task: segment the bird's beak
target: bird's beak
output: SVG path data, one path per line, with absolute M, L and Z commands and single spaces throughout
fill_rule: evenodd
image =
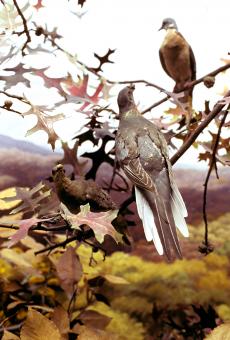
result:
M 164 25 L 162 23 L 162 26 L 157 30 L 159 31 L 163 29 L 164 29 Z

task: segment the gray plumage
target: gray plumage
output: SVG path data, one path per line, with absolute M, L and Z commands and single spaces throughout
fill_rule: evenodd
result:
M 149 241 L 153 240 L 157 250 L 160 255 L 165 254 L 169 260 L 172 258 L 172 249 L 177 258 L 182 258 L 181 251 L 176 231 L 176 225 L 184 236 L 188 236 L 188 230 L 184 218 L 187 214 L 185 205 L 174 180 L 168 154 L 167 144 L 163 135 L 159 129 L 153 123 L 142 117 L 135 104 L 133 96 L 134 86 L 130 86 L 124 88 L 118 95 L 119 116 L 120 120 L 118 131 L 116 137 L 116 157 L 122 168 L 135 187 L 137 209 L 139 215 L 142 220 L 146 239 Z

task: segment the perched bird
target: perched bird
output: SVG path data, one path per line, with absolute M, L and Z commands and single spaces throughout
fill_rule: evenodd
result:
M 95 212 L 100 211 L 104 211 L 116 209 L 116 206 L 109 195 L 98 185 L 92 180 L 85 180 L 83 177 L 73 181 L 66 176 L 64 168 L 62 164 L 57 164 L 52 170 L 52 178 L 55 185 L 57 194 L 61 202 L 65 204 L 69 210 L 73 213 L 78 213 L 80 210 L 80 206 L 89 203 L 90 205 L 90 210 Z
M 175 82 L 174 92 L 180 92 L 187 85 L 192 81 L 196 79 L 196 63 L 195 59 L 194 54 L 191 47 L 185 39 L 178 30 L 175 20 L 171 18 L 167 18 L 163 20 L 162 25 L 160 29 L 166 29 L 166 33 L 165 37 L 159 51 L 160 58 L 161 64 L 166 73 L 172 78 Z M 191 112 L 192 106 L 192 96 L 193 88 L 184 91 L 184 97 L 178 99 L 183 103 L 185 103 L 185 108 Z
M 135 186 L 136 202 L 138 213 L 143 223 L 144 231 L 147 241 L 153 241 L 158 252 L 161 255 L 165 254 L 170 261 L 172 258 L 172 249 L 177 258 L 182 258 L 181 250 L 176 231 L 176 226 L 185 237 L 189 235 L 187 226 L 184 217 L 187 217 L 187 211 L 180 193 L 174 180 L 171 165 L 169 160 L 167 144 L 163 134 L 153 123 L 142 117 L 135 104 L 133 94 L 135 87 L 132 85 L 121 90 L 118 96 L 119 116 L 120 121 L 116 137 L 116 158 L 127 176 Z

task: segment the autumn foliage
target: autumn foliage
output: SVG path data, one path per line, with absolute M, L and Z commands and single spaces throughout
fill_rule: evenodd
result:
M 120 51 L 109 48 L 103 56 L 94 52 L 95 64 L 88 65 L 76 55 L 67 50 L 58 28 L 42 24 L 38 14 L 46 10 L 49 1 L 31 1 L 2 0 L 0 4 L 1 34 L 0 81 L 0 111 L 26 118 L 32 115 L 37 120 L 25 133 L 27 137 L 41 130 L 46 133 L 48 146 L 53 150 L 61 146 L 62 154 L 55 154 L 51 157 L 32 155 L 33 167 L 29 168 L 27 180 L 14 188 L 16 179 L 11 176 L 11 167 L 24 162 L 11 150 L 4 150 L 3 158 L 9 174 L 1 179 L 1 189 L 6 180 L 13 185 L 0 193 L 0 332 L 3 340 L 70 339 L 114 340 L 173 339 L 222 339 L 223 334 L 229 333 L 230 307 L 230 286 L 229 263 L 230 256 L 229 213 L 223 215 L 209 223 L 206 210 L 208 190 L 204 190 L 203 216 L 205 221 L 205 238 L 203 223 L 190 227 L 191 236 L 188 241 L 182 241 L 184 259 L 168 263 L 154 253 L 153 245 L 146 246 L 146 251 L 141 252 L 141 243 L 134 244 L 135 228 L 141 226 L 131 205 L 134 200 L 131 185 L 117 165 L 114 154 L 114 140 L 118 123 L 118 114 L 113 98 L 124 84 L 137 83 L 163 93 L 162 102 L 169 100 L 173 101 L 161 117 L 153 120 L 162 129 L 170 146 L 176 150 L 172 159 L 173 164 L 191 147 L 196 148 L 199 160 L 207 163 L 209 169 L 204 188 L 208 189 L 209 177 L 213 169 L 218 177 L 218 165 L 228 166 L 230 161 L 229 119 L 228 115 L 230 92 L 226 93 L 211 109 L 207 100 L 203 108 L 194 108 L 189 126 L 187 126 L 184 109 L 179 103 L 180 93 L 173 93 L 145 80 L 108 80 L 103 72 L 105 64 L 112 68 L 114 55 Z M 91 211 L 89 204 L 82 205 L 78 214 L 71 213 L 67 207 L 59 201 L 52 182 L 51 169 L 58 163 L 65 165 L 70 180 L 77 180 L 80 176 L 97 181 L 116 201 L 119 209 L 97 212 Z M 56 122 L 68 120 L 70 112 L 81 121 L 74 136 L 69 136 L 75 143 L 72 147 L 59 136 L 55 128 Z M 225 65 L 196 81 L 191 87 L 201 83 L 208 88 L 215 86 L 215 76 L 230 67 L 229 60 L 224 60 Z M 76 11 L 71 13 L 79 20 L 88 13 L 83 12 L 86 0 L 76 0 Z M 39 83 L 41 94 L 45 93 L 53 99 L 42 105 L 32 94 L 38 90 Z M 37 67 L 33 57 L 42 57 L 49 65 Z M 53 62 L 63 66 L 59 76 L 52 73 Z M 44 179 L 32 186 L 31 172 L 34 178 L 40 173 Z M 142 111 L 147 112 L 161 104 L 157 102 Z M 49 167 L 50 177 L 42 173 L 44 166 Z M 205 140 L 199 135 L 204 131 L 209 131 Z M 150 261 L 149 252 L 153 253 L 155 261 Z M 8 162 L 7 156 L 15 159 Z M 212 129 L 208 128 L 211 121 Z

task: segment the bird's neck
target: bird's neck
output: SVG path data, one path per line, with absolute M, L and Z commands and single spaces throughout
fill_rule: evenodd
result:
M 173 33 L 178 32 L 177 28 L 175 27 L 168 27 L 166 30 L 166 34 L 175 34 Z
M 58 173 L 60 174 L 56 174 L 54 181 L 56 186 L 60 186 L 64 183 L 67 178 L 66 177 L 63 173 Z
M 120 119 L 124 120 L 125 119 L 134 118 L 132 117 L 140 116 L 140 112 L 138 111 L 136 107 L 135 108 L 131 108 L 130 110 L 123 112 L 121 110 L 120 115 Z

